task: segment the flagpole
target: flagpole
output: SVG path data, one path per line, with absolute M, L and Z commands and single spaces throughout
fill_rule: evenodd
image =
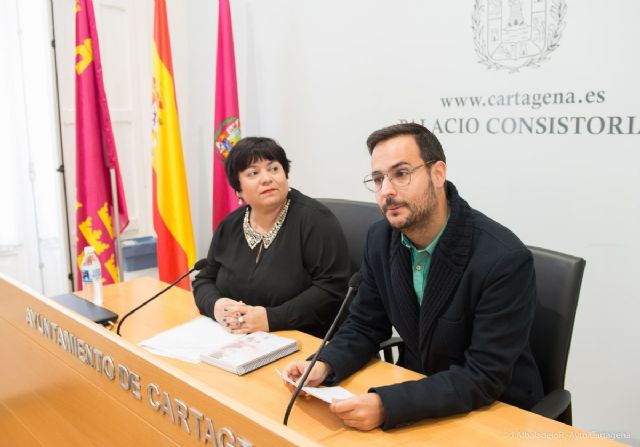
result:
M 120 282 L 124 281 L 123 266 L 122 250 L 120 234 L 119 215 L 119 210 L 118 193 L 116 183 L 116 172 L 114 168 L 110 168 L 111 192 L 112 196 L 114 213 L 113 222 L 113 228 L 116 238 L 116 254 L 119 280 Z
M 64 217 L 67 250 L 68 266 L 68 272 L 67 277 L 71 285 L 71 292 L 76 291 L 76 281 L 74 281 L 74 273 L 78 270 L 74 265 L 74 261 L 73 247 L 70 229 L 69 214 L 69 199 L 67 194 L 66 177 L 64 162 L 64 156 L 62 136 L 62 125 L 60 99 L 60 93 L 58 71 L 57 61 L 56 34 L 55 22 L 53 18 L 53 0 L 49 0 L 49 4 L 51 41 L 52 53 L 53 74 L 55 82 L 55 91 L 54 98 L 56 115 L 57 133 L 57 145 L 60 164 L 56 171 L 62 175 L 62 198 L 64 206 L 64 212 L 62 213 Z

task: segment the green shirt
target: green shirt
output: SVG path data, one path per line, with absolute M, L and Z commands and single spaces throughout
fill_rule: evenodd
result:
M 431 259 L 438 242 L 446 227 L 448 221 L 448 217 L 445 224 L 440 231 L 429 245 L 423 249 L 418 250 L 404 233 L 401 233 L 401 242 L 406 248 L 410 250 L 412 262 L 412 272 L 414 289 L 418 298 L 418 301 L 420 305 L 422 304 L 424 292 L 427 284 L 428 270 L 429 271 Z

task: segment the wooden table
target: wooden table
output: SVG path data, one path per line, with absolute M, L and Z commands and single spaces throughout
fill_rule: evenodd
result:
M 278 334 L 297 339 L 301 348 L 299 352 L 243 376 L 238 376 L 206 364 L 194 364 L 154 355 L 138 347 L 137 343 L 164 330 L 190 320 L 198 315 L 191 293 L 175 288 L 128 318 L 121 328 L 122 338 L 113 331 L 97 325 L 45 298 L 24 289 L 4 277 L 0 279 L 0 398 L 0 445 L 133 445 L 243 445 L 266 446 L 301 445 L 305 446 L 392 445 L 464 446 L 577 445 L 583 446 L 618 445 L 612 441 L 499 402 L 468 414 L 417 423 L 411 426 L 384 432 L 378 429 L 363 433 L 346 427 L 328 409 L 326 403 L 314 398 L 299 398 L 292 412 L 287 427 L 281 423 L 290 395 L 275 371 L 294 359 L 303 359 L 312 354 L 319 345 L 317 338 L 295 331 L 283 331 Z M 104 287 L 104 306 L 122 316 L 166 285 L 154 279 L 144 278 Z M 340 384 L 354 393 L 362 393 L 372 386 L 418 379 L 421 375 L 378 360 L 374 360 L 365 368 Z M 115 377 L 110 379 L 100 362 L 82 362 L 80 356 L 64 349 L 64 343 L 37 326 L 43 317 L 85 342 L 113 360 Z M 42 317 L 30 327 L 28 309 Z

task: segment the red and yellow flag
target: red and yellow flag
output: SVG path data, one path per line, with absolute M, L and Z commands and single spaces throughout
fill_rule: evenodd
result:
M 153 56 L 153 80 L 152 91 L 153 119 L 152 138 L 153 216 L 154 226 L 157 236 L 157 252 L 159 279 L 166 282 L 172 282 L 188 270 L 195 261 L 195 246 L 192 225 L 185 168 L 182 149 L 173 73 L 171 52 L 165 0 L 155 0 Z M 186 290 L 190 289 L 189 280 L 186 278 L 178 284 Z
M 76 201 L 77 267 L 81 264 L 84 255 L 83 250 L 86 245 L 92 245 L 102 265 L 103 283 L 108 284 L 119 281 L 116 259 L 115 235 L 112 222 L 114 214 L 113 201 L 110 183 L 110 168 L 115 169 L 119 212 L 120 231 L 124 230 L 129 220 L 107 101 L 104 88 L 98 38 L 92 0 L 76 0 L 75 90 L 76 94 Z M 78 288 L 81 284 L 81 278 L 78 273 Z

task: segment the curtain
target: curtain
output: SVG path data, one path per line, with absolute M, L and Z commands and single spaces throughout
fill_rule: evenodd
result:
M 0 272 L 21 282 L 46 295 L 52 295 L 68 291 L 71 284 L 68 279 L 69 263 L 64 217 L 64 205 L 61 174 L 56 170 L 61 163 L 57 131 L 58 124 L 55 106 L 55 86 L 50 31 L 51 20 L 48 0 L 23 1 L 15 0 L 0 0 L 0 134 L 2 138 L 0 148 Z

